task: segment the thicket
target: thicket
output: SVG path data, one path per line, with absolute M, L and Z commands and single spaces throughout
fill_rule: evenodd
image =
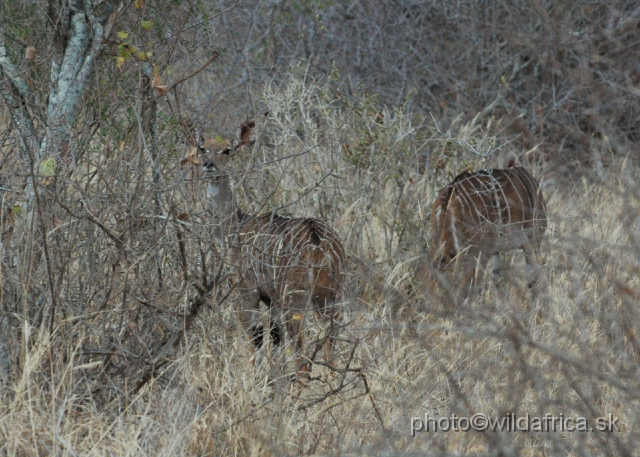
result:
M 0 303 L 0 454 L 260 455 L 430 452 L 500 455 L 633 455 L 638 437 L 638 284 L 640 191 L 636 166 L 639 70 L 633 59 L 638 50 L 640 8 L 632 2 L 465 2 L 357 1 L 346 4 L 315 2 L 134 2 L 51 1 L 8 1 L 0 6 L 0 89 L 2 116 L 0 179 L 2 249 Z M 340 345 L 333 369 L 316 363 L 309 389 L 290 382 L 293 354 L 269 345 L 255 354 L 237 322 L 237 295 L 227 281 L 228 255 L 212 235 L 212 219 L 197 166 L 185 160 L 194 131 L 208 138 L 229 138 L 241 122 L 266 110 L 271 114 L 255 145 L 234 164 L 237 199 L 244 211 L 325 218 L 339 233 L 348 255 Z M 512 256 L 502 290 L 488 282 L 482 293 L 452 309 L 449 296 L 424 290 L 417 264 L 431 246 L 428 218 L 436 191 L 462 170 L 503 165 L 512 153 L 542 181 L 553 176 L 557 184 L 546 191 L 550 221 L 540 260 L 550 287 L 542 300 L 533 300 L 522 281 L 522 257 Z M 620 431 L 609 433 L 424 433 L 409 437 L 412 416 L 469 416 L 478 412 L 501 418 L 509 413 L 594 418 L 611 414 L 619 419 Z

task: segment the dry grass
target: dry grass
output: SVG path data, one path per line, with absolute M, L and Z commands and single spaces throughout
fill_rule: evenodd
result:
M 0 376 L 0 455 L 421 455 L 426 450 L 454 455 L 637 455 L 640 387 L 637 334 L 640 192 L 638 172 L 625 160 L 614 161 L 605 180 L 561 180 L 546 192 L 550 222 L 541 260 L 550 287 L 544 300 L 534 303 L 519 277 L 520 256 L 516 255 L 503 292 L 488 284 L 483 293 L 449 313 L 445 297 L 434 297 L 419 288 L 413 270 L 414 261 L 430 244 L 425 222 L 436 190 L 462 168 L 501 165 L 509 151 L 504 148 L 483 163 L 419 121 L 394 110 L 378 111 L 367 98 L 337 101 L 329 88 L 295 75 L 280 86 L 268 86 L 263 96 L 272 118 L 251 156 L 243 158 L 247 172 L 238 189 L 244 208 L 326 218 L 340 232 L 349 256 L 350 272 L 343 299 L 345 325 L 335 370 L 315 364 L 311 385 L 305 389 L 287 379 L 292 370 L 290 350 L 267 346 L 255 354 L 237 322 L 235 295 L 200 313 L 160 376 L 133 395 L 132 385 L 169 335 L 174 316 L 141 306 L 136 300 L 144 298 L 165 310 L 180 312 L 194 289 L 180 282 L 177 226 L 137 222 L 127 243 L 127 262 L 117 262 L 117 249 L 90 221 L 74 218 L 78 231 L 68 230 L 58 246 L 75 242 L 59 287 L 60 310 L 51 334 L 47 325 L 35 327 L 7 312 L 1 323 L 11 344 L 3 343 L 11 368 Z M 612 414 L 620 419 L 621 431 L 612 433 L 472 432 L 426 432 L 410 437 L 411 417 L 484 414 L 499 417 L 508 413 L 592 418 Z M 109 177 L 125 175 L 115 160 L 99 165 L 97 179 L 84 182 L 83 194 L 90 202 L 105 202 L 95 216 L 114 231 L 127 224 L 126 201 L 108 198 L 134 189 L 136 180 L 115 181 Z M 164 167 L 168 198 L 191 215 L 184 233 L 189 260 L 212 241 L 206 235 L 207 214 L 190 210 L 201 195 L 177 174 L 177 153 L 169 152 Z M 480 151 L 493 140 L 482 136 L 478 125 L 469 124 L 450 134 Z M 69 175 L 61 201 L 75 202 L 74 177 Z M 95 282 L 95 295 L 82 293 L 83 279 Z M 134 212 L 141 222 L 152 211 L 150 203 Z M 535 176 L 544 179 L 544 170 L 534 161 L 528 164 Z M 195 261 L 187 267 L 196 278 L 202 266 Z M 218 253 L 211 247 L 204 256 L 215 264 Z M 89 347 L 111 351 L 113 355 L 91 353 Z M 88 267 L 90 254 L 103 269 Z M 426 156 L 427 174 L 417 172 Z M 73 220 L 58 208 L 63 223 Z M 162 269 L 162 282 L 153 276 Z

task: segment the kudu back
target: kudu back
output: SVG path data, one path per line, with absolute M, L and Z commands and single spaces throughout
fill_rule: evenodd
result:
M 245 214 L 237 206 L 231 180 L 233 170 L 226 166 L 240 152 L 255 142 L 256 131 L 264 121 L 266 114 L 255 120 L 249 121 L 241 125 L 237 136 L 230 141 L 205 141 L 198 146 L 200 154 L 198 160 L 202 165 L 208 188 L 208 201 L 214 217 L 213 233 L 229 250 L 236 280 L 236 288 L 241 294 L 240 321 L 258 349 L 263 343 L 264 327 L 256 322 L 260 302 L 266 303 L 270 311 L 270 335 L 274 344 L 280 344 L 282 337 L 279 323 L 284 323 L 290 336 L 294 342 L 298 358 L 296 368 L 299 376 L 309 368 L 309 364 L 303 361 L 304 341 L 303 335 L 305 315 L 310 305 L 329 326 L 329 358 L 331 354 L 339 311 L 336 306 L 343 282 L 345 262 L 344 248 L 336 232 L 322 220 L 311 218 L 291 218 L 272 213 L 260 216 Z
M 493 260 L 494 279 L 499 279 L 501 262 L 500 253 L 516 249 L 523 249 L 529 278 L 528 285 L 536 294 L 540 279 L 540 269 L 536 256 L 542 238 L 547 226 L 546 206 L 540 185 L 527 169 L 516 165 L 516 159 L 511 158 L 505 169 L 488 169 L 460 174 L 449 184 L 440 190 L 432 206 L 431 222 L 433 250 L 433 268 L 438 271 L 455 269 L 461 275 L 458 280 L 459 290 L 467 293 L 472 290 L 478 271 L 485 269 L 489 260 Z

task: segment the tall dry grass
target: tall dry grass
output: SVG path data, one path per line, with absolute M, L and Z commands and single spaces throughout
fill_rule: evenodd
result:
M 265 86 L 263 100 L 271 119 L 253 151 L 242 158 L 236 181 L 240 205 L 248 211 L 323 217 L 340 233 L 348 254 L 349 272 L 342 299 L 344 326 L 334 369 L 315 363 L 309 388 L 290 382 L 293 355 L 289 349 L 268 346 L 255 353 L 238 325 L 236 296 L 222 280 L 194 319 L 185 318 L 196 294 L 192 282 L 224 273 L 225 254 L 210 235 L 203 186 L 177 165 L 184 151 L 173 143 L 175 134 L 167 127 L 161 164 L 163 189 L 160 204 L 142 153 L 106 139 L 74 170 L 58 177 L 46 228 L 56 283 L 48 289 L 43 263 L 34 271 L 12 271 L 10 262 L 3 262 L 2 369 L 0 377 L 0 455 L 421 455 L 425 452 L 446 455 L 637 455 L 640 386 L 637 335 L 638 330 L 640 189 L 637 170 L 626 159 L 613 160 L 605 179 L 561 177 L 546 193 L 550 223 L 540 258 L 549 288 L 543 299 L 534 302 L 521 279 L 522 254 L 511 256 L 504 288 L 498 290 L 488 281 L 482 293 L 452 310 L 446 294 L 434 295 L 422 288 L 414 266 L 429 247 L 428 218 L 435 191 L 463 169 L 503 165 L 507 155 L 515 152 L 541 181 L 550 173 L 534 151 L 518 151 L 486 134 L 486 125 L 477 119 L 442 133 L 430 119 L 417 119 L 398 109 L 382 109 L 367 96 L 344 98 L 328 84 L 314 82 L 301 70 L 280 83 Z M 478 412 L 497 417 L 509 414 L 584 416 L 590 420 L 610 413 L 619 419 L 619 432 L 425 432 L 410 437 L 411 417 L 468 416 Z M 149 382 L 139 384 L 150 365 L 167 348 L 173 348 Z M 4 239 L 5 256 L 26 252 L 12 240 Z M 493 152 L 484 159 L 473 152 Z M 53 315 L 52 289 L 58 311 Z

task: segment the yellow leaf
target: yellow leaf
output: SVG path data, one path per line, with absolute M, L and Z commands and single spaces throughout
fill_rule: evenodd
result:
M 124 40 L 128 38 L 129 37 L 129 33 L 124 31 L 119 31 L 117 34 L 118 38 L 122 40 Z
M 137 58 L 141 61 L 146 61 L 147 59 L 147 53 L 145 52 L 140 52 L 137 54 Z
M 141 28 L 145 30 L 151 30 L 153 27 L 153 21 L 149 20 L 147 20 L 141 22 Z
M 118 69 L 122 69 L 122 67 L 125 61 L 125 58 L 121 56 L 118 56 L 116 60 L 116 65 Z
M 22 211 L 22 207 L 19 205 L 15 205 L 14 207 L 13 205 L 12 212 L 16 215 L 20 215 Z
M 41 162 L 40 165 L 40 174 L 43 176 L 47 177 L 55 175 L 56 171 L 56 163 L 55 158 L 51 157 L 49 157 Z

